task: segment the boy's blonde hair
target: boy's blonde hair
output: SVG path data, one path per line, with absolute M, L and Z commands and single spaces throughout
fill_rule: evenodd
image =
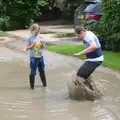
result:
M 30 28 L 31 33 L 32 32 L 36 32 L 39 33 L 40 31 L 40 26 L 37 24 L 33 24 Z

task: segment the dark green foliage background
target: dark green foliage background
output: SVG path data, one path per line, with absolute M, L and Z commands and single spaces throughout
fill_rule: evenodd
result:
M 102 26 L 102 32 L 100 32 L 100 36 L 104 39 L 104 43 L 103 46 L 106 50 L 119 51 L 120 51 L 120 0 L 102 0 L 102 11 L 103 13 L 102 20 L 100 25 Z
M 40 10 L 39 7 L 45 5 L 43 4 L 47 4 L 46 0 L 0 0 L 0 8 L 3 8 L 1 9 L 0 10 L 0 29 L 4 30 L 19 29 L 28 27 L 32 22 L 34 19 L 34 17 L 38 16 L 40 14 Z

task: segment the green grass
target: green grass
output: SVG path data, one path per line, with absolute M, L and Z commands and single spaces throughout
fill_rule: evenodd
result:
M 74 53 L 81 52 L 79 51 L 83 50 L 83 45 L 79 45 L 65 44 L 62 44 L 58 45 L 51 45 L 47 47 L 48 49 L 48 50 L 57 52 L 58 53 L 65 54 L 66 55 L 70 55 L 70 56 Z M 103 51 L 104 56 L 104 60 L 103 65 L 110 68 L 118 70 L 120 70 L 120 52 L 113 52 L 107 51 Z M 82 56 L 81 59 L 85 59 L 85 56 Z
M 0 35 L 6 35 L 7 33 L 1 30 L 0 31 Z

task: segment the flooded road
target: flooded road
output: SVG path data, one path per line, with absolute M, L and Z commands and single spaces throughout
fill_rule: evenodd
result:
M 28 55 L 25 53 L 21 53 L 11 49 L 0 46 L 0 120 L 57 120 L 112 120 L 120 120 L 120 79 L 119 74 L 111 71 L 106 68 L 102 68 L 93 74 L 93 78 L 100 89 L 104 95 L 102 99 L 93 102 L 85 101 L 73 101 L 69 99 L 68 95 L 67 84 L 66 85 L 67 80 L 71 80 L 73 75 L 77 69 L 79 62 L 76 67 L 77 60 L 70 57 L 67 57 L 45 51 L 46 75 L 47 75 L 48 87 L 44 89 L 40 84 L 40 80 L 38 75 L 36 78 L 36 85 L 34 91 L 29 88 L 28 76 L 29 74 L 29 68 Z M 105 73 L 102 72 L 105 71 Z

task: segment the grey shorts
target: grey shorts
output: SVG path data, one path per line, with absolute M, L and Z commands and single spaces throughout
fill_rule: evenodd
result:
M 102 61 L 94 62 L 90 61 L 86 61 L 79 69 L 77 73 L 77 76 L 82 77 L 86 79 L 94 72 L 97 67 L 99 67 L 102 63 Z

